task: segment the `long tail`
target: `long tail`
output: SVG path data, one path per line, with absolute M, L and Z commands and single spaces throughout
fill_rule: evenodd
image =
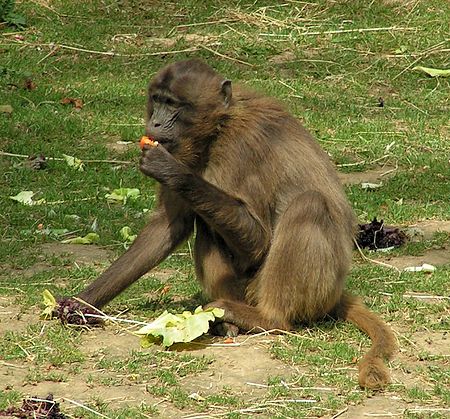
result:
M 344 293 L 337 311 L 338 316 L 351 322 L 368 335 L 372 341 L 372 345 L 369 351 L 362 359 L 359 364 L 359 383 L 361 387 L 373 389 L 379 389 L 385 387 L 390 381 L 390 373 L 383 360 L 389 360 L 396 351 L 397 347 L 396 339 L 390 327 L 386 324 L 376 315 L 369 310 L 357 297 L 353 296 L 348 293 Z

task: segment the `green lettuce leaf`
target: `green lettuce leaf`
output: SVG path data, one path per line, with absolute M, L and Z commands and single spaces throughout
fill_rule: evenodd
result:
M 41 314 L 41 318 L 42 318 L 47 320 L 52 318 L 52 316 L 53 312 L 57 305 L 58 304 L 56 300 L 49 290 L 45 289 L 42 293 L 45 307 Z
M 186 311 L 181 314 L 171 314 L 166 311 L 160 316 L 152 322 L 138 330 L 136 333 L 141 336 L 141 345 L 146 348 L 154 343 L 161 342 L 164 347 L 169 347 L 175 343 L 184 342 L 190 342 L 205 333 L 209 330 L 209 322 L 213 321 L 217 318 L 223 317 L 224 313 L 222 309 L 216 308 L 209 308 L 204 311 L 200 305 L 193 313 Z
M 98 242 L 100 236 L 96 233 L 90 232 L 92 233 L 88 233 L 85 237 L 80 237 L 80 236 L 60 241 L 62 242 L 60 243 L 69 244 L 92 244 Z
M 76 170 L 80 171 L 84 171 L 84 166 L 83 161 L 75 157 L 69 155 L 63 154 L 63 156 L 68 166 L 73 168 Z
M 413 70 L 418 71 L 420 71 L 426 74 L 431 77 L 449 77 L 450 75 L 450 69 L 440 69 L 430 68 L 421 66 L 417 66 L 413 68 Z
M 140 190 L 136 188 L 121 188 L 113 190 L 111 194 L 106 194 L 105 196 L 109 202 L 113 202 L 126 204 L 127 200 L 132 199 L 136 199 L 140 194 Z
M 42 199 L 34 201 L 32 198 L 35 194 L 33 191 L 23 191 L 14 196 L 10 196 L 9 198 L 18 202 L 22 203 L 22 204 L 31 206 L 34 205 L 39 205 L 45 203 L 45 199 Z

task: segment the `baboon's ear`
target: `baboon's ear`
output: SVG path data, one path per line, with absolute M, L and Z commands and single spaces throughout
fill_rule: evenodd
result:
M 231 101 L 232 95 L 232 93 L 231 80 L 224 80 L 221 85 L 221 92 L 223 96 L 224 100 L 224 103 L 225 107 L 228 107 Z

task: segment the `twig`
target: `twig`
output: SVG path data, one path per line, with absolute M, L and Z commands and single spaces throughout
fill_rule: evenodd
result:
M 109 160 L 82 160 L 83 163 L 98 163 L 119 164 L 133 164 L 135 163 L 131 161 Z M 0 151 L 0 156 L 16 157 L 21 158 L 25 158 L 27 159 L 31 157 L 30 155 L 27 155 L 11 153 Z M 47 160 L 52 161 L 66 161 L 66 159 L 64 158 L 50 157 L 46 157 Z
M 190 414 L 182 417 L 185 419 L 205 419 L 210 418 L 227 416 L 233 414 L 238 414 L 259 413 L 264 411 L 271 407 L 276 406 L 285 403 L 311 403 L 309 404 L 317 403 L 317 400 L 313 399 L 281 399 L 277 400 L 270 400 L 262 403 L 258 405 L 251 406 L 247 408 L 237 409 L 232 411 L 228 411 L 220 413 Z
M 222 58 L 230 60 L 236 62 L 252 67 L 254 67 L 254 65 L 244 61 L 222 54 L 204 45 L 200 45 L 200 47 Z
M 450 300 L 450 297 L 443 296 L 423 295 L 419 295 L 411 294 L 405 293 L 407 294 L 403 294 L 402 297 L 407 298 L 426 299 L 445 300 Z M 379 294 L 387 296 L 392 296 L 395 294 L 384 292 L 379 292 Z
M 395 80 L 405 72 L 407 71 L 423 58 L 425 58 L 433 52 L 437 48 L 443 44 L 447 42 L 447 39 L 446 41 L 442 41 L 439 43 L 431 47 L 427 50 L 421 53 L 420 53 L 419 57 L 406 67 L 399 73 L 395 76 L 394 76 L 392 80 Z
M 414 104 L 404 99 L 403 98 L 403 102 L 404 102 L 417 110 L 422 113 L 426 115 L 427 115 L 429 114 L 425 111 L 421 109 Z
M 335 419 L 342 415 L 344 413 L 348 411 L 348 407 L 345 407 L 345 408 L 338 412 L 334 415 L 333 415 L 331 419 Z
M 361 161 L 353 163 L 339 164 L 335 165 L 338 167 L 349 167 L 361 165 L 365 164 L 367 162 L 364 160 Z
M 78 202 L 82 202 L 87 201 L 94 200 L 98 199 L 96 195 L 95 197 L 89 197 L 74 199 L 67 200 L 47 201 L 43 204 L 48 205 L 57 205 L 64 204 L 68 202 L 73 203 Z M 67 235 L 67 232 L 66 234 L 63 235 Z
M 161 51 L 148 53 L 128 54 L 124 54 L 110 51 L 106 51 L 92 50 L 84 48 L 76 47 L 68 45 L 51 43 L 32 43 L 16 42 L 19 44 L 26 46 L 32 46 L 49 47 L 53 49 L 64 49 L 74 51 L 100 55 L 106 56 L 119 57 L 145 57 L 150 56 L 171 55 L 188 52 L 194 52 L 199 50 L 199 47 L 192 47 L 181 50 L 173 51 Z
M 89 407 L 79 402 L 63 397 L 62 400 L 66 401 L 84 409 L 96 415 L 106 419 L 111 419 L 111 418 L 101 413 L 96 411 Z
M 85 314 L 84 315 L 85 317 L 100 318 L 98 319 L 109 320 L 115 322 L 129 323 L 131 324 L 138 325 L 142 325 L 144 326 L 150 324 L 147 322 L 145 322 L 127 319 L 123 319 L 112 316 L 107 315 Z M 77 300 L 79 299 L 75 298 L 73 298 Z M 82 301 L 81 299 L 80 302 Z
M 148 325 L 148 322 L 142 322 L 114 317 L 106 315 L 105 313 L 96 307 L 85 301 L 77 297 L 73 297 L 73 299 L 90 308 L 101 315 L 88 314 L 84 314 L 85 317 L 92 317 L 106 319 L 112 321 L 117 326 L 124 331 L 131 335 L 136 336 L 136 334 L 121 326 L 118 322 L 130 323 L 144 325 Z
M 389 174 L 398 170 L 398 163 L 396 160 L 396 164 L 395 168 L 388 170 L 387 171 L 382 173 L 381 175 L 380 173 L 380 178 L 381 178 L 388 175 Z
M 326 31 L 304 32 L 298 32 L 297 36 L 304 36 L 321 35 L 332 34 L 355 33 L 375 32 L 388 31 L 414 31 L 418 28 L 397 27 L 393 26 L 394 27 L 387 27 L 367 28 L 353 29 L 331 30 Z M 269 34 L 262 33 L 259 35 L 268 36 L 273 34 Z M 301 28 L 297 28 L 297 30 L 299 29 Z
M 319 391 L 333 391 L 337 390 L 335 388 L 327 387 L 290 387 L 288 383 L 285 383 L 276 385 L 278 387 L 285 387 L 291 390 L 296 390 L 300 391 L 304 390 Z M 247 382 L 244 384 L 251 386 L 253 386 L 261 388 L 267 388 L 274 387 L 274 386 L 263 384 L 257 383 Z
M 18 343 L 15 344 L 25 353 L 25 356 L 26 354 L 28 360 L 33 360 L 34 358 L 34 356 L 29 353 L 23 346 Z
M 5 366 L 16 368 L 22 369 L 27 368 L 26 366 L 14 365 L 14 364 L 2 361 L 0 363 Z
M 362 258 L 367 261 L 385 267 L 392 269 L 393 269 L 398 273 L 400 274 L 401 272 L 398 268 L 392 265 L 379 261 L 369 258 L 362 252 L 362 250 L 359 245 L 355 239 L 353 239 L 354 242 Z
M 359 162 L 343 164 L 338 164 L 335 166 L 340 167 L 348 167 L 360 165 L 365 164 L 373 164 L 378 162 L 382 160 L 390 157 L 389 153 L 384 155 L 376 159 L 369 162 L 366 162 L 366 160 L 359 161 Z
M 195 23 L 187 24 L 182 24 L 175 27 L 177 28 L 184 28 L 197 26 L 201 26 L 212 25 L 218 23 L 230 23 L 235 22 L 239 19 L 233 18 L 224 18 L 226 19 L 222 19 L 214 21 L 199 22 Z
M 431 412 L 450 412 L 450 408 L 443 408 L 435 407 L 437 408 L 430 407 L 432 408 L 421 408 L 407 409 L 407 412 L 412 413 Z
M 46 60 L 49 57 L 56 53 L 59 49 L 59 47 L 54 47 L 56 48 L 50 49 L 52 50 L 41 59 L 36 63 L 39 64 Z

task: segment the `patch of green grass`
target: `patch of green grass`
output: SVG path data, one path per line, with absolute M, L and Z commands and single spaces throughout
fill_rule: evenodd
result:
M 6 332 L 0 342 L 0 355 L 2 359 L 9 360 L 26 360 L 40 366 L 47 365 L 59 367 L 69 364 L 82 362 L 86 359 L 78 345 L 79 337 L 81 332 L 69 329 L 57 324 L 52 324 L 43 329 L 43 324 L 32 324 L 25 331 L 19 332 Z
M 14 390 L 2 390 L 4 389 L 0 390 L 0 409 L 3 409 L 2 410 L 14 405 L 20 401 L 22 397 L 22 393 L 18 391 Z

